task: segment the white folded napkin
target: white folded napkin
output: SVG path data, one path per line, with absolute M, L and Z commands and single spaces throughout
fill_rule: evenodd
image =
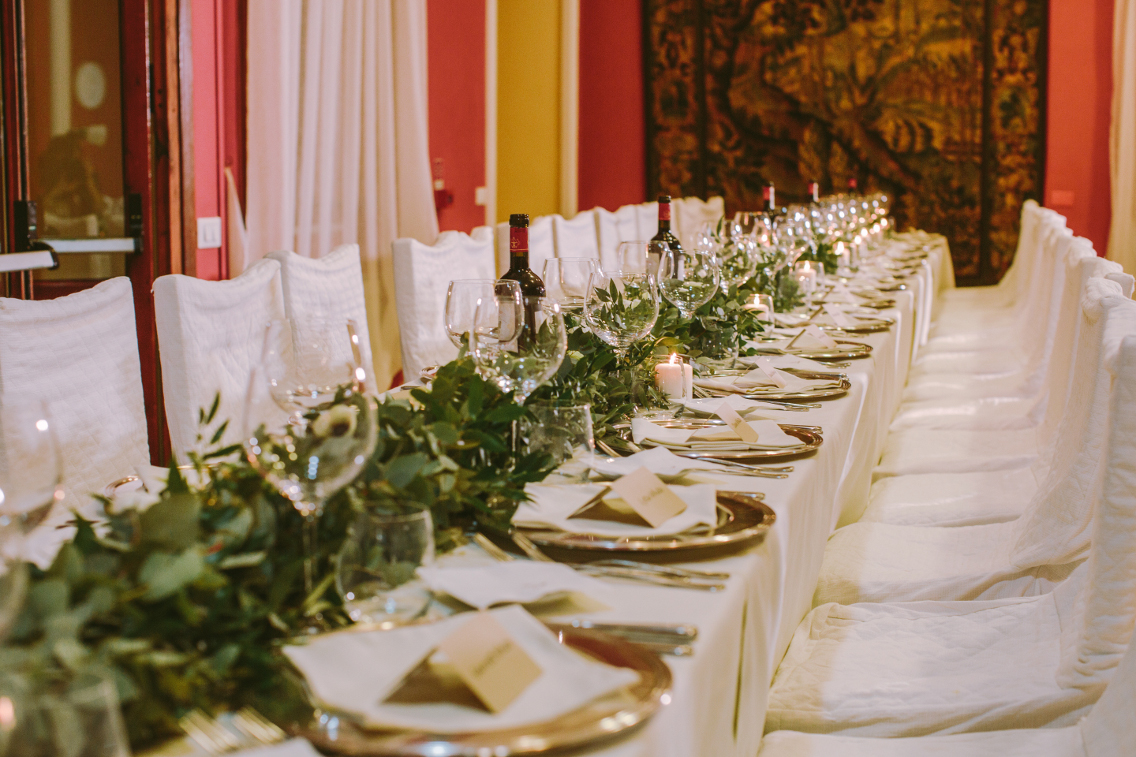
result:
M 834 304 L 828 303 L 823 305 L 824 313 L 816 319 L 814 321 L 823 325 L 825 319 L 832 324 L 843 329 L 855 328 L 858 324 L 856 320 L 848 315 L 840 308 Z
M 519 503 L 511 523 L 519 527 L 550 528 L 573 533 L 584 533 L 618 537 L 634 537 L 677 534 L 702 526 L 712 526 L 717 522 L 716 501 L 716 488 L 708 483 L 688 486 L 671 486 L 671 490 L 687 503 L 687 508 L 657 527 L 583 517 L 572 518 L 583 506 L 597 497 L 606 487 L 600 484 L 564 485 L 529 484 L 525 490 L 531 501 Z M 604 501 L 618 503 L 619 497 L 611 492 L 604 497 Z
M 555 635 L 521 607 L 513 605 L 488 612 L 541 669 L 541 675 L 505 709 L 497 713 L 452 702 L 394 703 L 385 701 L 422 661 L 433 654 L 433 661 L 444 662 L 435 651 L 438 645 L 471 619 L 472 613 L 458 614 L 435 623 L 410 626 L 387 631 L 341 632 L 313 638 L 306 645 L 285 647 L 284 652 L 305 677 L 316 698 L 326 707 L 352 714 L 372 728 L 421 730 L 436 733 L 467 733 L 519 727 L 553 719 L 638 680 L 638 674 L 630 670 L 612 667 L 585 657 L 559 644 Z
M 791 337 L 776 342 L 766 343 L 761 346 L 765 349 L 777 349 L 790 352 L 803 352 L 835 349 L 838 343 L 831 337 L 814 325 L 810 324 L 804 328 L 804 333 L 797 337 L 795 343 Z M 792 341 L 792 348 L 788 346 Z
M 720 465 L 678 456 L 663 447 L 653 447 L 622 458 L 609 458 L 594 457 L 591 466 L 592 470 L 604 476 L 613 478 L 627 475 L 642 467 L 646 468 L 663 480 L 673 480 L 692 470 L 720 470 Z M 709 400 L 720 405 L 725 399 Z M 757 404 L 739 397 L 744 403 Z
M 606 597 L 608 593 L 606 585 L 563 564 L 525 561 L 512 561 L 479 566 L 423 567 L 417 568 L 417 574 L 431 590 L 449 595 L 477 609 L 485 609 L 496 604 L 529 603 L 559 594 L 577 592 L 598 598 Z
M 780 370 L 795 369 L 806 371 L 832 372 L 832 367 L 824 363 L 791 354 L 780 354 L 769 356 L 739 356 L 738 361 L 746 365 L 755 366 L 760 359 L 769 360 L 772 365 Z M 763 345 L 759 343 L 751 343 L 747 346 L 759 348 Z
M 800 440 L 785 433 L 775 421 L 763 419 L 746 421 L 758 434 L 758 442 L 754 444 L 743 442 L 732 429 L 724 425 L 718 425 L 697 429 L 680 429 L 663 427 L 642 418 L 636 418 L 631 421 L 634 442 L 651 441 L 674 448 L 688 449 L 692 451 L 726 451 L 738 449 L 758 449 L 781 448 L 799 445 Z
M 739 394 L 729 394 L 721 397 L 706 398 L 683 400 L 681 404 L 691 411 L 703 415 L 714 415 L 721 406 L 725 404 L 742 416 L 759 409 L 765 412 L 769 412 L 772 406 L 757 400 L 749 399 Z M 654 448 L 650 451 L 658 450 L 660 448 Z
M 230 753 L 231 757 L 320 757 L 320 753 L 316 751 L 308 741 L 300 738 L 296 738 L 277 744 Z
M 754 369 L 748 373 L 740 376 L 728 376 L 701 378 L 695 379 L 694 384 L 700 387 L 720 391 L 744 393 L 750 394 L 790 392 L 799 392 L 832 386 L 834 382 L 830 379 L 805 379 L 773 367 L 771 363 L 763 364 L 759 358 Z
M 839 303 L 856 304 L 858 301 L 849 289 L 845 283 L 837 282 L 829 293 L 824 298 L 826 302 L 833 303 Z

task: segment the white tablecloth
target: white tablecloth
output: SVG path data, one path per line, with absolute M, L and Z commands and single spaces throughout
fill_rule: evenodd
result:
M 587 616 L 597 620 L 695 624 L 700 629 L 693 658 L 664 658 L 675 676 L 670 703 L 634 736 L 590 753 L 607 757 L 753 757 L 760 746 L 770 682 L 797 625 L 810 608 L 828 536 L 836 526 L 855 521 L 867 504 L 871 470 L 879 458 L 890 421 L 898 406 L 913 352 L 926 341 L 934 302 L 940 291 L 955 285 L 946 240 L 940 240 L 907 291 L 895 292 L 896 308 L 882 312 L 898 321 L 892 330 L 858 338 L 874 347 L 872 358 L 854 361 L 845 371 L 854 385 L 848 394 L 807 413 L 785 412 L 777 414 L 784 422 L 823 426 L 825 443 L 814 457 L 792 462 L 796 471 L 785 480 L 720 477 L 724 488 L 764 492 L 764 500 L 777 512 L 776 524 L 759 547 L 709 564 L 732 574 L 725 592 L 715 594 L 612 582 L 613 609 Z

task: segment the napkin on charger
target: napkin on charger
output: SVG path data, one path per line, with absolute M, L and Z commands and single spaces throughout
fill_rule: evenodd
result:
M 496 604 L 531 603 L 558 594 L 576 592 L 601 599 L 608 595 L 607 586 L 598 580 L 583 574 L 564 564 L 522 561 L 512 561 L 487 565 L 442 567 L 436 566 L 417 568 L 417 574 L 431 590 L 449 595 L 477 609 L 486 609 Z
M 712 470 L 720 472 L 721 467 L 708 462 L 677 456 L 664 447 L 653 447 L 626 457 L 608 459 L 597 456 L 593 457 L 590 467 L 593 471 L 607 477 L 614 478 L 627 475 L 642 467 L 646 468 L 664 481 L 676 479 L 693 470 Z M 723 399 L 715 400 L 698 400 L 698 402 L 709 402 L 721 404 Z M 736 397 L 746 403 L 756 405 L 752 401 Z
M 789 354 L 796 352 L 804 352 L 820 350 L 830 350 L 837 347 L 837 342 L 815 325 L 810 324 L 804 327 L 803 332 L 793 342 L 793 336 L 774 342 L 764 342 L 756 345 L 759 349 L 780 351 Z
M 603 484 L 558 485 L 552 484 L 527 484 L 525 491 L 531 501 L 520 503 L 512 519 L 513 524 L 519 527 L 556 529 L 572 533 L 584 533 L 615 537 L 635 537 L 678 534 L 702 526 L 713 526 L 717 523 L 716 488 L 709 484 L 670 487 L 687 505 L 685 510 L 656 527 L 624 522 L 616 520 L 572 516 L 602 494 L 604 503 L 619 510 L 622 499 Z M 590 514 L 586 510 L 581 516 Z
M 750 420 L 744 421 L 757 432 L 759 441 L 755 444 L 743 442 L 732 429 L 724 425 L 717 425 L 696 429 L 667 428 L 656 424 L 644 418 L 634 418 L 632 422 L 633 439 L 637 443 L 649 441 L 675 448 L 688 449 L 695 452 L 712 451 L 728 451 L 742 449 L 784 448 L 799 445 L 800 440 L 784 432 L 776 421 L 765 419 Z
M 505 709 L 497 713 L 452 701 L 402 702 L 386 701 L 427 657 L 440 664 L 445 662 L 435 650 L 440 643 L 470 620 L 472 613 L 462 613 L 431 624 L 419 624 L 383 631 L 344 631 L 311 638 L 306 644 L 285 647 L 284 653 L 304 676 L 316 699 L 329 709 L 347 712 L 362 721 L 366 727 L 381 729 L 410 729 L 442 734 L 465 733 L 520 727 L 550 720 L 637 681 L 639 675 L 631 670 L 613 667 L 585 657 L 558 643 L 557 636 L 518 605 L 487 611 L 541 669 L 541 675 Z
M 761 391 L 798 392 L 827 387 L 833 385 L 833 379 L 806 379 L 776 368 L 768 361 L 763 362 L 759 359 L 754 369 L 742 376 L 727 376 L 700 378 L 694 380 L 694 385 L 704 388 L 721 391 L 753 394 Z

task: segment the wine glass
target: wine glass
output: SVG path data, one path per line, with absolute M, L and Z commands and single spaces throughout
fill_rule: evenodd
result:
M 618 357 L 625 358 L 631 344 L 647 336 L 658 318 L 659 306 L 655 276 L 645 272 L 601 272 L 592 275 L 584 307 L 584 320 L 590 331 L 615 349 Z
M 484 298 L 493 296 L 496 281 L 492 279 L 459 279 L 450 282 L 447 292 L 444 317 L 447 335 L 452 343 L 460 349 L 467 346 L 477 302 Z
M 660 254 L 655 248 L 659 243 L 655 242 L 631 241 L 620 242 L 617 247 L 615 259 L 615 267 L 610 269 L 605 267 L 605 271 L 633 273 L 647 273 L 653 275 L 657 272 Z
M 574 313 L 582 310 L 589 278 L 598 268 L 596 258 L 550 258 L 545 263 L 542 277 L 546 287 L 547 296 L 559 304 L 564 313 Z
M 540 386 L 551 378 L 559 368 L 567 351 L 566 329 L 560 305 L 547 297 L 521 297 L 514 287 L 503 286 L 496 296 L 481 301 L 477 308 L 471 340 L 471 352 L 482 376 L 495 384 L 504 392 L 514 392 L 514 399 L 521 405 Z
M 698 308 L 712 298 L 719 285 L 720 275 L 717 261 L 712 253 L 696 249 L 690 250 L 674 249 L 668 246 L 663 254 L 658 276 L 658 284 L 660 292 L 665 298 L 677 307 L 683 318 L 689 319 Z
M 83 673 L 67 680 L 49 680 L 21 675 L 8 675 L 0 679 L 0 754 L 4 757 L 57 757 L 64 754 L 74 757 L 129 757 L 131 752 L 114 682 L 101 674 Z
M 377 441 L 372 401 L 364 394 L 366 378 L 355 321 L 347 319 L 312 319 L 271 322 L 266 329 L 261 362 L 252 370 L 245 406 L 245 454 L 252 467 L 294 505 L 304 519 L 303 538 L 305 591 L 312 593 L 317 551 L 317 522 L 328 498 L 355 479 L 366 463 Z
M 380 513 L 361 513 L 349 529 L 336 563 L 336 585 L 348 614 L 353 621 L 370 623 L 382 628 L 393 628 L 411 621 L 424 611 L 432 599 L 431 592 L 421 579 L 416 578 L 416 568 L 433 564 L 435 553 L 433 523 L 429 509 L 408 514 Z
M 757 246 L 751 236 L 742 233 L 742 226 L 727 222 L 717 255 L 722 287 L 739 286 L 752 277 L 756 271 L 758 254 Z

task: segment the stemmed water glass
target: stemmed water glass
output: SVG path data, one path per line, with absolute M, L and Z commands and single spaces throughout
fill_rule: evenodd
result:
M 603 271 L 592 275 L 584 307 L 584 319 L 589 330 L 603 341 L 614 348 L 619 358 L 625 358 L 631 345 L 649 334 L 659 315 L 659 306 L 655 275 L 647 272 Z
M 689 319 L 697 309 L 711 299 L 719 286 L 720 278 L 719 266 L 713 253 L 698 249 L 686 250 L 672 248 L 668 246 L 663 253 L 658 275 L 658 284 L 660 292 L 666 299 L 677 307 L 683 318 Z
M 303 517 L 304 584 L 308 595 L 313 590 L 317 545 L 317 522 L 329 498 L 359 475 L 376 444 L 375 418 L 370 399 L 364 394 L 367 377 L 355 322 L 348 319 L 310 319 L 273 322 L 267 326 L 261 361 L 252 371 L 245 406 L 245 454 L 252 467 L 286 498 Z
M 548 297 L 559 304 L 563 313 L 578 313 L 582 310 L 587 291 L 588 281 L 592 273 L 598 270 L 597 260 L 593 258 L 550 258 L 545 263 L 542 276 Z
M 514 399 L 521 405 L 539 387 L 556 374 L 567 352 L 566 330 L 560 305 L 548 298 L 522 297 L 516 281 L 499 281 L 494 297 L 481 300 L 477 306 L 471 336 L 471 351 L 482 377 L 494 383 L 504 392 L 514 392 Z
M 492 279 L 459 279 L 450 282 L 447 291 L 444 316 L 447 335 L 452 343 L 458 348 L 467 347 L 477 303 L 494 295 L 496 281 Z
M 722 287 L 739 286 L 751 278 L 756 271 L 758 262 L 758 252 L 756 243 L 751 236 L 744 234 L 741 226 L 731 222 L 725 224 L 722 240 L 716 252 L 721 274 L 721 283 Z

